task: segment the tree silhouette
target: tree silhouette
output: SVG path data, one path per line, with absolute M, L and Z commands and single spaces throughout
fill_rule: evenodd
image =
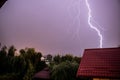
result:
M 8 56 L 13 57 L 14 57 L 15 53 L 16 50 L 14 46 L 13 45 L 11 46 L 10 47 L 8 51 Z
M 56 63 L 54 64 L 59 64 L 61 61 L 61 57 L 58 53 L 58 55 L 54 56 L 53 61 Z
M 71 63 L 70 61 L 65 61 L 67 62 L 63 62 L 59 64 L 54 66 L 51 73 L 51 78 L 54 80 L 76 80 L 76 74 L 78 67 L 79 64 L 74 62 Z

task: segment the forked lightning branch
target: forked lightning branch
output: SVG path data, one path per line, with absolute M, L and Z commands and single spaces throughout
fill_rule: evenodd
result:
M 88 0 L 85 0 L 85 3 L 87 7 L 88 11 L 88 23 L 90 28 L 96 31 L 96 32 L 99 37 L 99 47 L 102 48 L 103 46 L 103 37 L 99 29 L 93 25 L 91 21 L 92 19 L 91 9 L 89 4 Z

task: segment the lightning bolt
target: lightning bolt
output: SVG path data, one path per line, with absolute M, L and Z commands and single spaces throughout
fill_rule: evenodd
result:
M 96 31 L 99 37 L 99 47 L 102 48 L 103 44 L 103 37 L 99 29 L 96 27 L 91 23 L 92 19 L 91 9 L 89 4 L 88 0 L 85 0 L 85 3 L 88 9 L 88 23 L 90 28 Z
M 80 35 L 80 6 L 81 0 L 69 0 L 71 1 L 68 7 L 68 12 L 70 17 L 72 17 L 72 22 L 73 23 L 69 24 L 69 28 L 70 27 L 67 32 L 72 32 L 72 39 L 76 38 L 76 37 L 80 40 L 81 39 L 79 33 Z M 70 12 L 72 11 L 70 10 L 74 10 L 72 12 L 76 12 L 74 14 L 74 15 Z M 73 30 L 73 25 L 75 27 Z

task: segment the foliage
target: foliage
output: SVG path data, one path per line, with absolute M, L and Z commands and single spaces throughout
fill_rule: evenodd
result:
M 8 51 L 8 56 L 13 57 L 14 57 L 15 53 L 16 50 L 14 46 L 11 46 Z
M 67 55 L 61 57 L 61 61 L 72 61 L 73 59 L 73 55 L 69 54 L 65 54 Z
M 0 75 L 0 80 L 21 80 L 18 76 L 19 74 L 12 73 L 8 73 L 10 74 Z
M 23 76 L 23 80 L 32 80 L 32 77 L 34 73 L 34 68 L 31 62 L 29 60 L 28 62 L 28 68 L 26 73 L 24 77 Z
M 74 58 L 74 56 L 70 54 L 65 54 L 67 55 L 62 56 L 58 54 L 59 55 L 54 56 L 53 59 L 53 60 L 50 65 L 51 72 L 51 76 L 52 80 L 77 80 L 76 75 L 77 71 L 81 58 L 76 56 Z
M 19 55 L 15 56 L 16 52 L 17 49 L 13 46 L 11 46 L 8 48 L 5 46 L 1 47 L 1 44 L 0 46 L 0 80 L 32 80 L 33 75 L 37 72 L 41 70 L 47 66 L 45 63 L 45 61 L 41 61 L 42 53 L 40 52 L 36 52 L 34 48 L 27 48 L 19 50 Z M 80 57 L 77 57 L 70 54 L 62 55 L 64 56 L 59 55 L 59 54 L 54 56 L 54 57 L 50 54 L 49 54 L 46 56 L 47 60 L 51 63 L 48 66 L 50 67 L 51 73 L 51 78 L 54 80 L 77 80 L 76 78 L 76 74 L 78 67 L 79 64 L 81 59 Z
M 61 57 L 58 53 L 58 55 L 54 56 L 53 61 L 56 63 L 54 64 L 59 64 L 61 61 Z
M 1 47 L 0 48 L 0 80 L 32 80 L 32 75 L 33 77 L 34 73 L 38 72 L 38 71 L 43 69 L 45 66 L 46 68 L 46 66 L 45 62 L 41 61 L 42 53 L 38 52 L 36 52 L 34 48 L 28 48 L 22 49 L 19 51 L 19 55 L 17 56 L 15 56 L 16 52 L 16 48 L 13 46 L 11 46 L 8 48 L 5 46 Z
M 73 59 L 73 61 L 77 62 L 79 64 L 81 61 L 81 57 L 79 57 L 75 56 Z
M 59 63 L 67 61 L 74 62 L 74 61 L 77 62 L 79 64 L 81 60 L 81 57 L 80 57 L 75 56 L 74 58 L 74 56 L 70 54 L 65 54 L 67 55 L 62 56 L 58 54 L 59 55 L 55 55 L 53 58 L 53 62 L 56 64 L 61 64 Z
M 65 61 L 67 62 L 63 62 L 59 64 L 54 66 L 51 73 L 51 78 L 54 80 L 76 80 L 76 74 L 78 67 L 79 64 L 75 62 L 70 63 L 72 62 L 68 61 Z
M 50 54 L 47 55 L 47 59 L 50 63 L 52 60 L 52 55 Z

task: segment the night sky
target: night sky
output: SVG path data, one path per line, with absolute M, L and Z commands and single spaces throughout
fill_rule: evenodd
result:
M 88 10 L 85 4 L 85 0 L 8 0 L 0 10 L 0 43 L 3 45 L 8 45 L 6 46 L 14 45 L 18 49 L 24 48 L 27 47 L 33 47 L 37 50 L 42 52 L 44 54 L 61 54 L 70 53 L 74 55 L 81 56 L 82 56 L 84 49 L 89 48 L 98 48 L 99 46 L 99 38 L 97 34 L 94 30 L 89 27 L 87 20 L 88 14 Z M 118 47 L 119 44 L 120 46 L 120 0 L 88 0 L 92 13 L 93 19 L 97 22 L 93 22 L 93 25 L 99 29 L 103 37 L 103 48 L 110 47 Z M 96 25 L 99 24 L 100 26 Z

